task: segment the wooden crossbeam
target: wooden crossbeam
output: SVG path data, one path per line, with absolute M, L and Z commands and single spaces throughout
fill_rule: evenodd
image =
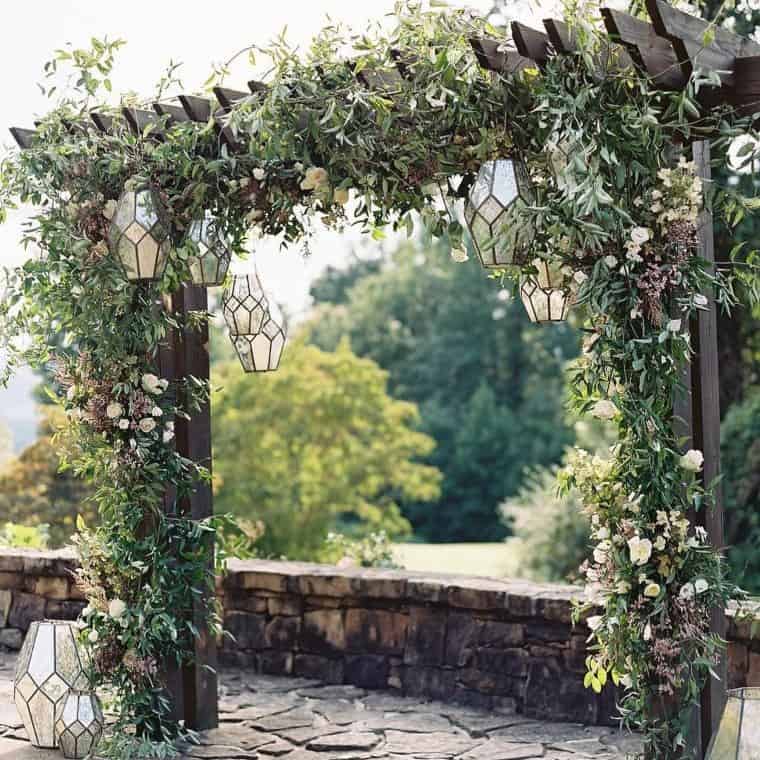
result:
M 512 22 L 511 26 L 512 36 L 516 47 L 519 54 L 534 61 L 540 66 L 544 64 L 548 59 L 551 48 L 551 43 L 547 34 L 527 26 L 519 22 Z
M 744 116 L 750 116 L 760 113 L 760 55 L 737 58 L 734 65 L 735 82 L 734 87 L 734 102 L 740 106 L 740 113 Z
M 223 110 L 228 111 L 234 107 L 237 102 L 249 97 L 251 93 L 222 87 L 214 87 L 213 90 L 216 97 Z
M 654 26 L 631 15 L 611 8 L 602 8 L 601 12 L 607 31 L 626 47 L 633 61 L 640 69 L 651 77 L 655 85 L 664 89 L 681 89 L 686 85 L 687 79 L 682 70 L 672 44 L 669 40 L 658 35 Z
M 37 130 L 25 128 L 11 127 L 10 131 L 15 141 L 21 149 L 27 149 L 31 147 Z
M 146 129 L 150 126 L 153 126 L 149 134 L 155 139 L 161 140 L 165 137 L 159 115 L 153 111 L 149 111 L 135 108 L 124 107 L 121 112 L 125 118 L 130 129 L 136 135 L 143 135 Z
M 176 105 L 163 103 L 154 103 L 153 106 L 154 111 L 160 116 L 164 117 L 168 117 L 169 124 L 188 122 L 190 118 L 184 108 Z
M 114 123 L 114 117 L 100 112 L 91 112 L 90 117 L 98 130 L 104 133 L 108 133 L 112 130 Z
M 260 94 L 265 95 L 269 90 L 269 86 L 264 83 L 257 80 L 249 80 L 247 84 L 251 93 L 256 94 Z
M 470 43 L 481 67 L 495 72 L 508 74 L 527 68 L 535 68 L 537 64 L 531 59 L 521 55 L 515 51 L 499 49 L 503 46 L 499 41 L 487 38 L 470 38 Z
M 211 117 L 212 113 L 212 102 L 206 98 L 190 95 L 180 95 L 179 99 L 183 109 L 191 121 L 202 123 L 207 123 Z

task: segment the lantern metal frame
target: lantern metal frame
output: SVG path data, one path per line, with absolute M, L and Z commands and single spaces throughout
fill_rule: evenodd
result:
M 231 335 L 232 342 L 244 371 L 248 373 L 256 373 L 277 371 L 286 341 L 286 333 L 281 323 L 270 315 L 259 332 L 252 334 L 243 334 Z
M 561 322 L 566 321 L 570 310 L 574 302 L 575 297 L 571 289 L 563 285 L 565 277 L 552 268 L 546 260 L 534 260 L 533 265 L 537 270 L 537 274 L 524 275 L 521 279 L 520 286 L 521 299 L 531 322 L 540 323 Z
M 54 727 L 56 710 L 71 689 L 85 689 L 88 684 L 84 665 L 71 622 L 58 620 L 32 621 L 17 662 L 14 681 L 14 701 L 32 745 L 42 748 L 55 748 L 57 744 Z
M 90 756 L 97 746 L 103 734 L 105 723 L 100 701 L 94 692 L 72 689 L 67 696 L 59 705 L 56 711 L 55 732 L 60 750 L 65 758 L 70 758 L 74 760 L 81 760 Z
M 119 199 L 108 230 L 108 243 L 111 253 L 120 263 L 128 280 L 133 282 L 158 280 L 163 276 L 171 249 L 170 226 L 164 207 L 153 188 L 147 185 L 136 189 L 124 190 Z
M 255 335 L 261 330 L 269 315 L 270 305 L 257 273 L 250 273 L 241 275 L 234 275 L 231 286 L 224 293 L 222 301 L 222 313 L 231 335 Z
M 535 194 L 527 168 L 520 158 L 511 157 L 484 162 L 475 180 L 469 190 L 464 216 L 475 249 L 484 268 L 489 269 L 499 268 L 522 263 L 530 251 L 534 238 L 533 224 L 519 211 L 535 202 Z
M 192 285 L 211 287 L 222 285 L 226 278 L 232 256 L 229 246 L 220 233 L 217 221 L 213 215 L 207 211 L 201 219 L 196 219 L 189 225 L 183 244 L 194 251 L 188 260 L 188 265 Z
M 760 708 L 760 688 L 745 687 L 728 691 L 724 709 L 716 730 L 712 737 L 704 760 L 753 760 L 760 756 Z

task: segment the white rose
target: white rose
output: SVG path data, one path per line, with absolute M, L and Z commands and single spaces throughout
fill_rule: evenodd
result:
M 151 410 L 152 417 L 162 417 L 163 415 L 163 411 L 160 407 L 156 406 Z
M 682 469 L 695 473 L 701 471 L 704 463 L 704 457 L 701 451 L 692 449 L 686 452 L 679 460 L 679 464 Z
M 150 373 L 145 373 L 141 379 L 141 384 L 144 391 L 151 394 L 156 395 L 160 394 L 162 390 L 162 384 L 160 379 L 154 374 Z
M 698 595 L 706 592 L 709 588 L 709 584 L 707 580 L 703 578 L 699 578 L 695 580 L 694 586 L 695 590 Z
M 141 419 L 138 425 L 140 430 L 144 433 L 149 433 L 153 431 L 156 427 L 156 423 L 154 419 L 149 417 Z
M 631 239 L 636 245 L 640 246 L 642 245 L 651 239 L 651 231 L 649 228 L 641 227 L 634 227 L 631 231 Z
M 604 258 L 605 263 L 609 268 L 613 268 L 617 266 L 618 262 L 617 258 L 613 255 L 609 255 Z
M 598 630 L 601 626 L 603 621 L 603 617 L 599 615 L 591 616 L 586 620 L 587 625 L 590 630 L 594 631 Z
M 253 176 L 257 181 L 261 181 L 265 179 L 267 175 L 264 169 L 259 167 L 253 170 Z
M 170 430 L 164 430 L 162 437 L 163 443 L 168 444 L 174 437 L 174 432 Z
M 120 418 L 118 425 L 119 429 L 124 430 L 125 430 L 129 429 L 130 425 L 130 421 L 126 418 L 122 418 L 121 420 Z
M 452 248 L 450 253 L 452 260 L 458 263 L 462 263 L 466 262 L 469 258 L 467 251 L 463 248 Z
M 680 331 L 682 324 L 682 319 L 671 319 L 667 325 L 667 330 L 674 333 Z
M 81 616 L 85 618 L 88 617 L 93 614 L 95 610 L 89 604 L 81 611 Z
M 108 200 L 105 204 L 102 212 L 104 217 L 110 220 L 113 216 L 116 210 L 117 206 L 117 201 L 113 200 Z
M 108 610 L 109 616 L 115 620 L 119 620 L 125 613 L 127 609 L 126 603 L 120 599 L 117 598 L 112 600 L 109 604 Z
M 301 183 L 300 186 L 302 190 L 313 190 L 317 189 L 328 181 L 329 176 L 326 170 L 321 167 L 311 167 L 306 170 L 304 179 Z
M 643 593 L 645 597 L 652 598 L 656 598 L 660 594 L 661 588 L 659 584 L 655 582 L 649 582 L 646 586 Z
M 118 418 L 122 416 L 124 412 L 123 406 L 117 402 L 112 402 L 107 406 L 106 411 L 106 416 L 110 419 L 114 419 Z
M 605 399 L 598 400 L 591 409 L 591 414 L 598 419 L 611 420 L 618 414 L 618 408 L 613 402 Z
M 647 538 L 642 539 L 637 535 L 628 540 L 628 544 L 631 562 L 636 565 L 644 565 L 651 557 L 653 547 L 651 541 Z
M 303 172 L 304 168 L 304 164 L 301 162 L 296 162 L 293 168 L 298 172 Z
M 695 594 L 695 585 L 691 583 L 687 583 L 682 586 L 679 593 L 679 597 L 684 600 L 690 600 L 694 598 Z
M 89 642 L 94 644 L 95 642 L 96 644 L 99 639 L 99 635 L 97 630 L 92 630 L 88 635 L 88 640 Z
M 577 284 L 582 284 L 588 279 L 588 275 L 584 272 L 579 270 L 574 273 L 573 278 Z

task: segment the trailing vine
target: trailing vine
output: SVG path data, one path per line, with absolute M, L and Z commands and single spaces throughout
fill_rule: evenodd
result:
M 586 352 L 570 376 L 576 409 L 617 423 L 618 441 L 604 460 L 579 451 L 562 475 L 563 488 L 577 487 L 593 527 L 593 557 L 586 569 L 590 610 L 581 610 L 593 632 L 586 684 L 599 691 L 610 680 L 626 687 L 620 710 L 627 726 L 645 730 L 647 758 L 683 758 L 691 709 L 721 644 L 706 627 L 710 609 L 742 596 L 726 577 L 722 559 L 686 515 L 710 505 L 711 491 L 700 486 L 701 452 L 683 452 L 672 413 L 683 367 L 692 350 L 686 325 L 713 295 L 727 309 L 737 303 L 737 286 L 756 294 L 756 253 L 736 248 L 743 265 L 732 272 L 715 271 L 696 255 L 697 228 L 705 201 L 734 225 L 758 204 L 702 182 L 688 152 L 692 141 L 709 134 L 719 161 L 734 138 L 753 130 L 729 113 L 700 107 L 700 93 L 717 82 L 698 72 L 682 92 L 659 92 L 636 70 L 598 67 L 602 38 L 593 9 L 567 8 L 578 41 L 579 55 L 552 57 L 545 67 L 495 75 L 480 68 L 468 40 L 477 36 L 502 37 L 502 33 L 464 11 L 425 11 L 413 2 L 398 5 L 394 30 L 355 35 L 335 25 L 322 30 L 302 57 L 280 41 L 252 53 L 271 59 L 266 89 L 235 104 L 223 124 L 245 148 L 233 154 L 222 140 L 216 124 L 163 122 L 161 141 L 152 126 L 135 136 L 119 118 L 107 135 L 91 126 L 89 113 L 110 90 L 109 73 L 119 43 L 94 41 L 92 50 L 61 51 L 46 71 L 73 65 L 78 82 L 41 121 L 31 149 L 5 157 L 0 176 L 0 208 L 28 202 L 37 207 L 24 236 L 39 252 L 10 274 L 1 314 L 9 363 L 55 364 L 55 391 L 70 420 L 59 438 L 67 466 L 92 482 L 101 520 L 97 526 L 80 526 L 81 584 L 89 600 L 81 631 L 101 680 L 113 686 L 119 698 L 120 724 L 109 752 L 114 757 L 165 755 L 182 732 L 171 716 L 161 677 L 167 659 L 181 663 L 190 656 L 192 602 L 211 578 L 205 549 L 217 530 L 214 521 L 192 522 L 176 506 L 209 473 L 175 452 L 173 423 L 202 404 L 209 390 L 195 378 L 171 384 L 161 377 L 159 345 L 176 323 L 160 302 L 188 278 L 193 246 L 182 242 L 189 224 L 209 211 L 237 255 L 258 235 L 280 235 L 285 245 L 308 242 L 315 220 L 339 229 L 353 224 L 379 239 L 388 224 L 412 232 L 418 221 L 462 258 L 464 228 L 439 201 L 441 189 L 463 198 L 480 166 L 489 159 L 518 155 L 528 168 L 536 196 L 516 222 L 533 228 L 531 257 L 502 275 L 516 283 L 543 262 L 560 275 L 587 333 Z M 145 186 L 153 188 L 167 212 L 173 244 L 165 274 L 157 283 L 129 284 L 107 245 L 108 225 L 122 191 Z M 156 97 L 165 98 L 174 81 L 172 70 L 162 80 Z M 380 85 L 370 89 L 357 81 L 357 73 Z M 350 67 L 343 58 L 347 45 L 356 51 Z M 406 76 L 389 78 L 399 60 Z M 219 83 L 226 72 L 219 70 L 207 84 Z

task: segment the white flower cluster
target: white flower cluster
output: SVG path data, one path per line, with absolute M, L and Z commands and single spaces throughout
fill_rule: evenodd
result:
M 651 211 L 657 215 L 657 221 L 661 228 L 666 228 L 672 222 L 684 221 L 696 224 L 703 202 L 703 182 L 696 174 L 696 164 L 688 161 L 681 155 L 677 167 L 660 169 L 657 176 L 661 183 L 661 189 L 654 190 L 651 194 Z

